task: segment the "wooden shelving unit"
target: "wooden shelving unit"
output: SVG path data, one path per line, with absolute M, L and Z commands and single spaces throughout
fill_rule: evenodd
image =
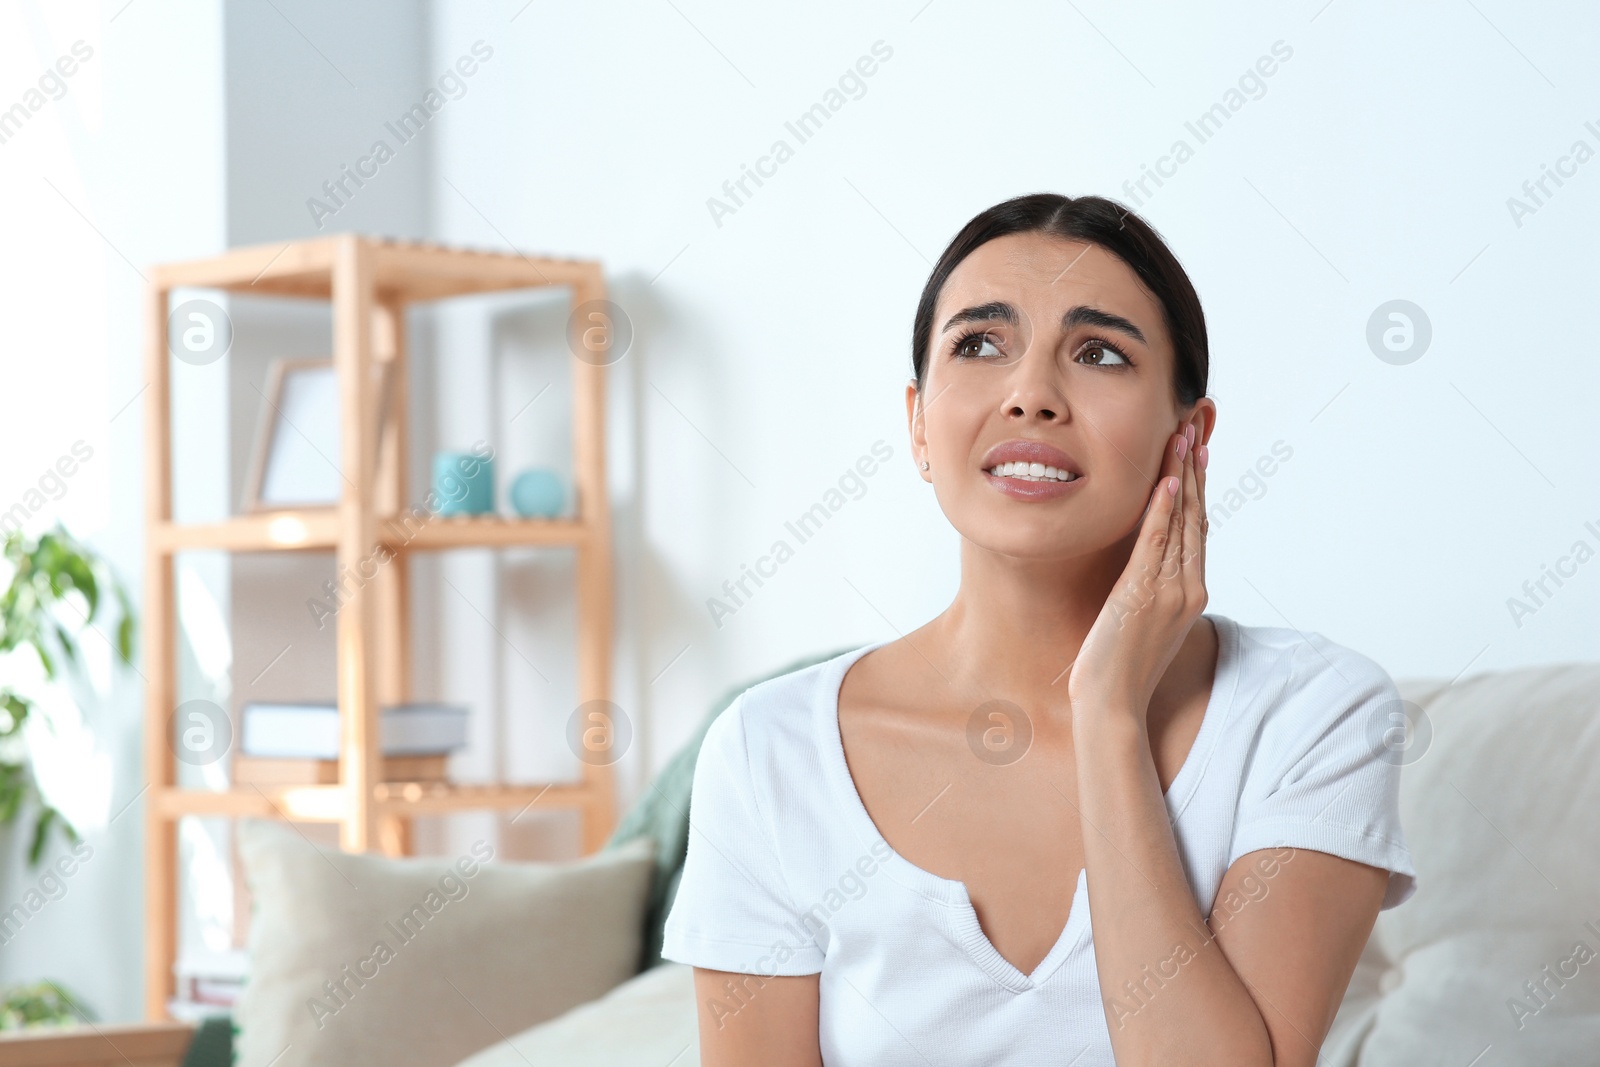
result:
M 271 817 L 338 823 L 344 850 L 408 853 L 412 817 L 482 809 L 518 810 L 533 802 L 580 811 L 584 852 L 599 850 L 616 824 L 614 785 L 610 767 L 585 761 L 578 782 L 512 786 L 378 782 L 377 708 L 409 699 L 408 555 L 419 550 L 519 546 L 571 547 L 577 551 L 578 689 L 580 701 L 610 698 L 612 634 L 612 539 L 605 471 L 604 397 L 607 333 L 582 333 L 586 350 L 573 349 L 573 456 L 578 518 L 553 520 L 434 516 L 405 528 L 396 521 L 411 506 L 406 499 L 406 307 L 410 303 L 478 293 L 550 286 L 567 287 L 574 307 L 606 296 L 601 266 L 591 261 L 532 258 L 346 235 L 237 249 L 212 258 L 157 266 L 150 271 L 146 300 L 146 557 L 144 606 L 146 826 L 146 1016 L 166 1019 L 177 946 L 177 822 L 182 816 Z M 337 694 L 341 725 L 339 784 L 198 790 L 178 787 L 168 721 L 177 703 L 174 554 L 186 550 L 267 551 L 333 550 L 337 567 L 355 569 L 382 543 L 394 554 L 336 616 Z M 170 292 L 190 287 L 331 301 L 333 314 L 333 359 L 339 391 L 343 496 L 335 507 L 247 515 L 205 525 L 172 522 Z M 377 425 L 382 364 L 393 365 L 386 425 Z

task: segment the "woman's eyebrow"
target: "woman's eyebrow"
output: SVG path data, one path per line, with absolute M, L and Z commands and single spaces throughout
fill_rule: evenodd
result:
M 1146 337 L 1137 325 L 1124 317 L 1092 306 L 1079 305 L 1071 308 L 1062 316 L 1062 326 L 1069 330 L 1079 326 L 1090 326 L 1122 332 L 1144 344 L 1148 343 Z M 1003 301 L 991 302 L 966 308 L 956 312 L 944 325 L 941 334 L 963 323 L 1000 320 L 1014 327 L 1019 325 L 1020 315 L 1012 305 Z
M 963 323 L 1001 320 L 1014 327 L 1019 325 L 1020 317 L 1014 307 L 1003 301 L 993 301 L 988 303 L 965 308 L 952 315 L 942 328 L 941 333 L 946 332 Z
M 1069 330 L 1077 326 L 1083 325 L 1119 331 L 1127 334 L 1143 344 L 1148 343 L 1143 333 L 1137 325 L 1122 316 L 1093 307 L 1080 305 L 1072 308 L 1064 315 L 1062 321 L 1063 327 Z

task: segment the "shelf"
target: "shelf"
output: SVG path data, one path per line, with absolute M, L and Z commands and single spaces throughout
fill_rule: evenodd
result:
M 408 540 L 402 540 L 405 532 L 388 523 L 380 523 L 380 535 L 390 547 L 415 550 L 478 547 L 540 546 L 582 546 L 589 538 L 593 526 L 580 519 L 516 519 L 493 516 L 436 516 L 424 525 L 417 528 Z
M 542 809 L 580 807 L 596 798 L 599 791 L 595 785 L 580 782 L 543 785 L 476 785 L 431 782 L 427 783 L 381 783 L 374 789 L 375 803 L 379 808 L 394 814 L 421 815 L 484 809 L 515 810 L 536 806 Z
M 145 1004 L 150 1019 L 165 1018 L 174 995 L 178 934 L 179 819 L 185 816 L 277 818 L 337 825 L 342 850 L 410 855 L 414 817 L 477 810 L 517 813 L 534 806 L 576 811 L 584 854 L 602 849 L 617 824 L 613 768 L 585 763 L 575 781 L 525 786 L 383 781 L 379 707 L 411 698 L 413 557 L 417 551 L 524 546 L 574 548 L 578 700 L 608 699 L 611 687 L 614 583 L 605 426 L 610 330 L 565 337 L 571 356 L 572 480 L 579 517 L 554 519 L 433 515 L 410 500 L 408 301 L 557 286 L 570 303 L 569 324 L 605 305 L 607 288 L 599 261 L 482 251 L 348 233 L 230 250 L 205 258 L 148 267 L 144 327 L 145 527 L 143 612 L 145 809 Z M 370 575 L 371 594 L 333 619 L 340 764 L 346 784 L 235 784 L 222 792 L 178 787 L 171 717 L 179 705 L 178 552 L 324 551 L 332 554 L 336 573 Z M 345 481 L 338 505 L 280 509 L 191 524 L 173 521 L 173 375 L 178 358 L 170 345 L 175 288 L 326 301 L 331 313 L 331 350 L 338 391 L 339 468 Z
M 522 288 L 579 285 L 591 278 L 595 264 L 585 260 L 534 257 L 466 249 L 428 243 L 356 237 L 372 254 L 374 291 L 380 301 L 416 301 Z M 214 257 L 161 265 L 151 272 L 154 284 L 162 288 L 209 288 L 258 295 L 330 300 L 338 246 L 345 235 L 331 235 L 325 238 L 242 247 Z
M 152 803 L 157 814 L 169 820 L 187 816 L 284 818 L 307 822 L 338 822 L 348 817 L 350 794 L 342 786 L 237 786 L 225 791 L 168 787 L 154 792 Z M 384 812 L 408 817 L 474 810 L 517 810 L 538 804 L 542 809 L 580 807 L 595 800 L 597 788 L 583 782 L 517 785 L 486 785 L 430 782 L 385 782 L 373 786 L 373 806 Z
M 170 787 L 152 791 L 151 805 L 154 813 L 168 820 L 190 815 L 203 816 L 277 818 L 287 816 L 300 821 L 315 822 L 340 822 L 347 817 L 350 805 L 348 792 L 339 786 L 243 786 L 225 790 L 189 789 Z
M 89 1067 L 137 1065 L 141 1067 L 175 1067 L 182 1062 L 194 1038 L 196 1026 L 189 1022 L 164 1022 L 153 1024 L 74 1024 L 62 1026 L 36 1026 L 0 1033 L 0 1061 L 13 1067 Z
M 158 523 L 152 527 L 152 547 L 163 553 L 203 550 L 250 551 L 288 551 L 331 550 L 337 547 L 337 509 L 317 508 L 235 517 L 215 523 L 198 524 Z M 457 548 L 533 546 L 580 547 L 589 539 L 591 527 L 584 520 L 435 515 L 413 528 L 393 519 L 379 519 L 378 538 L 394 550 L 437 550 Z
M 164 553 L 189 550 L 265 551 L 331 549 L 337 545 L 337 511 L 331 507 L 233 517 L 216 523 L 184 524 L 169 522 L 154 523 L 151 527 L 151 548 Z

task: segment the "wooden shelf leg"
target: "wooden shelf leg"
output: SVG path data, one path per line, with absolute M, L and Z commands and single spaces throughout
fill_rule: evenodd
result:
M 378 842 L 380 851 L 385 855 L 393 857 L 409 856 L 414 853 L 413 828 L 413 819 L 399 815 L 388 814 L 380 817 L 378 823 Z
M 603 330 L 583 332 L 582 337 L 600 342 L 597 349 L 573 356 L 573 447 L 578 514 L 591 528 L 591 535 L 577 552 L 578 694 L 580 702 L 611 698 L 613 606 L 611 523 L 605 456 L 605 378 L 612 324 L 602 322 Z M 600 850 L 617 823 L 613 766 L 584 764 L 583 775 L 592 797 L 580 810 L 582 847 L 584 855 Z M 586 279 L 572 286 L 573 307 L 606 298 L 603 275 L 597 265 Z
M 376 475 L 376 508 L 380 516 L 392 520 L 406 509 L 407 466 L 403 444 L 407 438 L 408 369 L 405 306 L 400 302 L 383 301 L 373 307 L 373 355 L 376 362 L 387 367 L 388 405 L 381 412 Z M 376 683 L 379 708 L 410 700 L 409 555 L 399 550 L 383 564 L 373 583 L 376 619 Z M 378 846 L 386 856 L 408 856 L 414 854 L 413 818 L 387 813 L 378 820 Z
M 146 678 L 143 741 L 146 846 L 145 855 L 145 1015 L 150 1022 L 165 1021 L 177 985 L 173 969 L 177 952 L 177 874 L 176 823 L 159 810 L 154 796 L 175 783 L 175 764 L 169 718 L 176 706 L 176 601 L 173 556 L 146 540 L 141 639 Z M 146 378 L 144 474 L 146 519 L 149 526 L 171 521 L 170 359 L 167 334 L 168 290 L 151 284 L 145 296 L 145 374 Z
M 342 491 L 338 509 L 337 573 L 365 584 L 339 612 L 336 622 L 336 665 L 340 732 L 340 780 L 349 797 L 347 816 L 341 827 L 341 848 L 354 852 L 368 851 L 377 842 L 373 792 L 378 776 L 377 695 L 375 685 L 374 597 L 367 586 L 385 566 L 378 545 L 374 500 L 377 443 L 375 421 L 376 391 L 373 376 L 373 315 L 375 281 L 371 248 L 362 238 L 348 234 L 339 239 L 333 270 L 334 362 L 339 394 Z

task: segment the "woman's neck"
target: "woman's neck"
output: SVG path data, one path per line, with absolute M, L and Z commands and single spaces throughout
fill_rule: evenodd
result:
M 929 656 L 954 692 L 976 696 L 1010 694 L 1015 697 L 1048 702 L 1055 695 L 1065 704 L 1067 672 L 1124 572 L 1132 545 L 1115 545 L 1098 555 L 1069 560 L 1027 560 L 997 555 L 963 540 L 961 585 L 951 605 L 923 629 L 923 654 Z

